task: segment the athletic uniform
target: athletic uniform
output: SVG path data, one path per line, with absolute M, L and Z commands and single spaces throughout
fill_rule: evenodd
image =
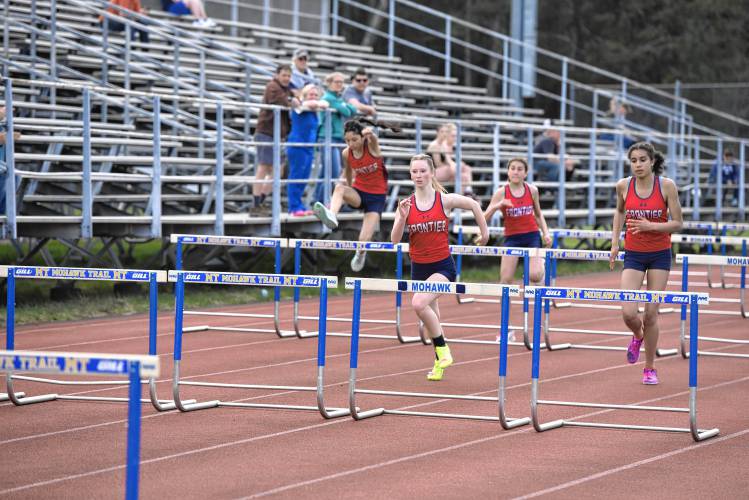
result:
M 456 278 L 456 270 L 454 262 L 450 254 L 448 239 L 448 220 L 444 210 L 441 193 L 436 191 L 434 202 L 430 208 L 424 211 L 417 207 L 415 194 L 411 196 L 411 206 L 406 222 L 409 235 L 409 253 L 412 261 L 411 270 L 411 279 L 421 281 L 436 273 L 444 275 L 449 281 L 454 282 Z
M 529 185 L 523 182 L 524 191 L 521 196 L 516 197 L 512 194 L 509 183 L 505 185 L 505 189 L 504 198 L 511 201 L 512 207 L 504 209 L 504 224 L 505 234 L 504 245 L 510 247 L 535 248 L 541 247 L 541 239 L 537 222 L 534 213 L 534 203 Z
M 353 187 L 357 192 L 361 199 L 361 204 L 358 208 L 366 212 L 375 212 L 381 214 L 384 208 L 387 190 L 387 171 L 382 157 L 374 157 L 369 150 L 367 141 L 364 141 L 362 158 L 355 158 L 351 149 L 348 150 L 348 164 L 354 173 Z
M 671 238 L 669 233 L 647 231 L 634 234 L 628 229 L 625 235 L 625 246 L 624 269 L 634 269 L 644 272 L 648 269 L 654 269 L 671 270 Z M 668 206 L 662 193 L 660 177 L 656 175 L 652 189 L 647 197 L 640 197 L 636 192 L 634 176 L 630 178 L 625 197 L 625 224 L 630 219 L 645 219 L 652 222 L 659 223 L 668 222 Z

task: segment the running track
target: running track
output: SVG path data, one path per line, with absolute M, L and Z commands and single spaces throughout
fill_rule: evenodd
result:
M 182 414 L 175 412 L 158 413 L 149 405 L 143 405 L 141 491 L 142 498 L 256 498 L 385 497 L 434 498 L 635 497 L 743 497 L 749 492 L 749 359 L 700 357 L 699 427 L 720 427 L 720 437 L 696 444 L 688 434 L 577 428 L 565 428 L 538 434 L 529 425 L 505 432 L 498 423 L 421 417 L 384 416 L 357 422 L 348 417 L 326 421 L 317 412 L 218 408 Z M 120 498 L 124 495 L 125 404 L 57 401 L 17 408 L 0 402 L 0 498 Z M 687 362 L 679 356 L 658 359 L 660 386 L 641 386 L 642 363 L 628 366 L 623 352 L 568 350 L 541 354 L 541 399 L 687 407 Z M 311 386 L 315 383 L 316 339 L 278 339 L 272 334 L 201 332 L 186 334 L 183 347 L 182 380 Z M 456 344 L 452 349 L 456 360 L 441 383 L 429 383 L 424 376 L 432 362 L 431 348 L 418 344 L 400 345 L 395 340 L 361 339 L 358 388 L 497 396 L 497 346 Z M 100 352 L 135 353 L 147 351 L 147 316 L 19 327 L 16 348 Z M 681 414 L 541 406 L 543 421 L 560 418 L 688 427 L 688 416 Z M 358 395 L 359 406 L 496 415 L 496 405 L 490 403 Z M 529 416 L 531 354 L 522 347 L 510 347 L 507 400 L 510 417 Z M 183 398 L 212 399 L 315 405 L 313 393 L 182 387 Z M 329 337 L 325 393 L 327 406 L 347 406 L 349 338 Z M 618 311 L 572 308 L 552 312 L 552 326 L 618 330 L 624 328 Z M 457 303 L 451 296 L 440 299 L 443 322 L 498 323 L 498 305 Z M 164 367 L 158 386 L 161 399 L 170 399 L 173 317 L 164 313 L 159 321 L 159 352 Z M 749 322 L 736 316 L 701 316 L 701 334 L 734 338 L 749 337 Z M 389 295 L 364 295 L 363 318 L 393 318 L 393 298 Z M 607 273 L 560 279 L 560 286 L 617 287 L 616 275 Z M 678 346 L 678 314 L 661 315 L 661 348 Z M 186 317 L 186 326 L 205 323 L 268 328 L 267 320 Z M 624 338 L 558 334 L 554 341 L 626 346 Z M 125 396 L 125 388 L 62 387 L 60 393 Z M 336 297 L 329 301 L 330 316 L 351 316 L 351 297 Z M 448 338 L 494 339 L 497 332 L 447 329 Z M 749 347 L 702 342 L 701 349 L 749 353 Z M 50 386 L 18 381 L 15 388 L 31 394 L 51 393 Z M 416 335 L 416 319 L 406 305 L 404 321 L 407 335 Z M 393 334 L 392 327 L 366 324 L 361 332 Z M 268 303 L 229 309 L 246 312 L 269 312 Z M 317 314 L 316 300 L 303 301 L 301 314 Z M 511 325 L 521 325 L 521 307 L 513 305 Z M 348 323 L 329 322 L 329 331 L 348 332 Z M 282 305 L 282 317 L 290 317 L 291 304 Z M 714 296 L 731 296 L 731 291 L 710 290 Z

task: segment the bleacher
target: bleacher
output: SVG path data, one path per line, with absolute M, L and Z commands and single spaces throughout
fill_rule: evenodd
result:
M 473 167 L 475 191 L 484 205 L 491 195 L 508 158 L 529 155 L 529 145 L 550 120 L 542 109 L 517 107 L 512 100 L 491 96 L 485 87 L 463 86 L 457 78 L 430 74 L 428 68 L 374 52 L 372 48 L 347 42 L 343 37 L 300 32 L 249 23 L 218 20 L 216 28 L 195 30 L 189 17 L 176 18 L 157 11 L 151 12 L 150 43 L 127 41 L 123 33 L 101 32 L 99 2 L 57 1 L 53 35 L 49 1 L 11 0 L 7 26 L 10 48 L 1 58 L 13 83 L 14 128 L 22 134 L 15 147 L 14 160 L 18 182 L 17 236 L 83 237 L 87 214 L 83 202 L 91 189 L 90 235 L 150 237 L 155 235 L 154 216 L 161 217 L 160 232 L 209 233 L 220 230 L 228 234 L 318 233 L 321 227 L 313 217 L 286 217 L 283 195 L 272 213 L 249 212 L 255 148 L 252 135 L 265 83 L 277 63 L 288 63 L 295 48 L 306 47 L 313 53 L 311 67 L 320 77 L 336 69 L 350 75 L 356 67 L 365 67 L 371 74 L 370 82 L 381 118 L 398 122 L 404 127 L 400 135 L 383 131 L 380 142 L 391 173 L 389 208 L 408 189 L 408 160 L 416 151 L 417 137 L 424 150 L 441 122 L 461 120 L 460 157 Z M 597 140 L 593 152 L 588 128 L 575 128 L 571 120 L 551 121 L 565 130 L 566 157 L 576 159 L 580 166 L 574 179 L 565 186 L 564 220 L 569 224 L 585 224 L 593 214 L 596 224 L 608 221 L 613 213 L 613 189 L 624 158 L 611 141 Z M 540 183 L 544 213 L 552 221 L 560 215 L 557 183 Z M 222 182 L 217 173 L 217 101 L 222 102 Z M 686 200 L 694 190 L 689 162 L 678 165 Z M 160 99 L 160 150 L 154 150 L 154 98 Z M 159 163 L 160 210 L 154 210 L 154 162 Z M 90 87 L 90 121 L 84 120 L 83 87 Z M 344 229 L 361 217 L 356 213 L 343 213 Z M 594 207 L 589 207 L 590 172 L 595 176 Z M 699 178 L 706 181 L 710 164 L 706 159 Z M 711 209 L 703 196 L 701 212 L 709 215 Z M 383 215 L 383 230 L 393 216 L 392 212 Z M 83 141 L 84 127 L 90 128 L 90 141 Z M 722 214 L 735 214 L 736 209 L 724 206 Z M 220 196 L 215 187 L 220 181 L 224 187 Z

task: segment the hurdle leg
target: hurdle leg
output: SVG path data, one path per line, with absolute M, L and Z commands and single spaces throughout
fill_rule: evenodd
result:
M 510 302 L 507 290 L 505 289 L 502 294 L 501 305 L 502 303 L 501 314 L 499 368 L 498 405 L 498 419 L 503 429 L 507 430 L 521 426 L 530 423 L 530 417 L 514 419 L 506 417 L 505 404 L 505 397 L 507 362 L 509 319 L 509 314 Z
M 538 385 L 540 361 L 540 341 L 541 319 L 541 291 L 536 289 L 534 300 L 533 350 L 532 351 L 532 374 L 531 397 L 531 420 L 534 428 L 537 432 L 541 432 L 563 426 L 564 422 L 562 419 L 541 424 L 539 420 L 538 409 Z
M 34 396 L 25 396 L 25 393 L 16 393 L 13 386 L 12 374 L 10 372 L 6 374 L 6 379 L 7 397 L 14 405 L 19 406 L 56 400 L 59 396 L 56 394 L 49 394 Z
M 359 409 L 356 404 L 356 372 L 358 364 L 358 354 L 361 304 L 361 282 L 357 280 L 355 284 L 354 291 L 352 321 L 352 331 L 350 347 L 350 366 L 349 389 L 349 412 L 353 419 L 357 421 L 376 416 L 383 415 L 385 410 L 384 408 L 379 408 L 362 412 Z
M 697 425 L 697 406 L 696 399 L 698 375 L 698 330 L 699 326 L 698 319 L 698 302 L 697 298 L 693 296 L 690 301 L 690 344 L 689 377 L 690 393 L 689 402 L 690 424 L 690 431 L 694 441 L 702 441 L 718 435 L 720 430 L 716 428 L 706 430 L 700 430 Z
M 323 278 L 320 290 L 319 304 L 318 335 L 318 356 L 317 383 L 316 392 L 318 409 L 321 415 L 326 419 L 330 419 L 348 415 L 350 414 L 350 410 L 345 408 L 326 408 L 324 401 L 324 373 L 326 350 L 327 316 L 327 280 Z

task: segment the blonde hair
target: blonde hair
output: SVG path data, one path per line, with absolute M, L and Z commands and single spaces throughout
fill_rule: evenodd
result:
M 342 80 L 346 81 L 346 79 L 344 74 L 339 72 L 333 72 L 326 76 L 325 81 L 326 86 L 329 87 L 332 83 L 333 79 L 338 76 L 340 76 Z
M 432 156 L 429 154 L 422 153 L 413 156 L 410 160 L 409 165 L 409 169 L 414 161 L 426 161 L 430 168 L 432 175 L 431 184 L 433 188 L 437 191 L 442 193 L 447 194 L 448 192 L 439 182 L 436 178 L 436 171 L 433 160 Z
M 311 83 L 306 85 L 302 88 L 300 95 L 302 100 L 306 99 L 309 92 L 314 89 L 317 90 L 319 95 L 319 90 L 317 86 L 318 85 L 312 84 Z

